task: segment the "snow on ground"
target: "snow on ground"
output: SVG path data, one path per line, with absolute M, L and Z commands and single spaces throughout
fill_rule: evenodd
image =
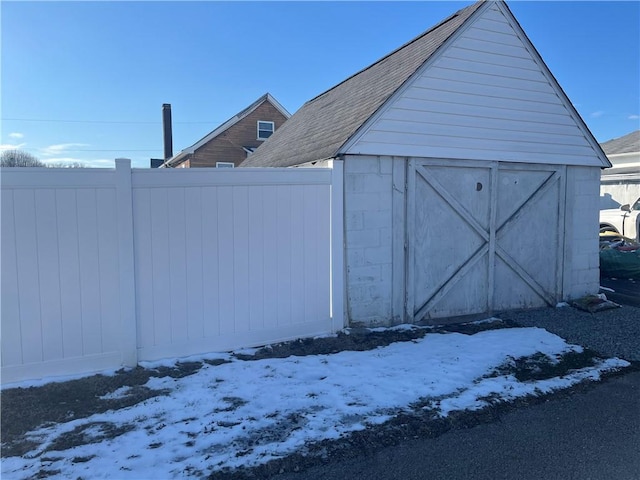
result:
M 456 334 L 427 334 L 424 338 L 410 342 L 400 342 L 364 352 L 346 351 L 334 354 L 245 361 L 236 359 L 218 366 L 204 365 L 196 374 L 178 379 L 152 377 L 146 385 L 152 389 L 170 389 L 170 394 L 155 397 L 130 407 L 39 429 L 29 434 L 40 446 L 23 457 L 9 457 L 2 460 L 2 478 L 34 478 L 41 468 L 61 472 L 48 478 L 120 479 L 202 477 L 226 467 L 253 466 L 298 451 L 311 442 L 335 438 L 370 425 L 382 423 L 418 400 L 425 400 L 442 415 L 458 410 L 482 408 L 484 397 L 513 398 L 567 387 L 587 378 L 598 379 L 601 373 L 629 365 L 623 360 L 609 359 L 594 367 L 574 372 L 567 376 L 532 382 L 520 382 L 512 375 L 499 375 L 494 370 L 515 358 L 542 353 L 554 358 L 563 353 L 581 351 L 581 347 L 568 344 L 561 338 L 539 328 L 514 328 L 486 331 L 472 335 Z M 61 451 L 46 450 L 60 434 L 82 431 L 84 445 Z M 105 432 L 115 427 L 127 432 L 113 438 Z M 123 387 L 110 395 L 127 396 L 127 389 Z

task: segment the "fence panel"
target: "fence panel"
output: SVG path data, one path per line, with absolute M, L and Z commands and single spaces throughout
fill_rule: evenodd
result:
M 117 226 L 116 221 L 114 171 L 83 171 L 23 168 L 2 170 L 2 246 L 1 313 L 2 383 L 50 375 L 71 374 L 121 366 L 119 296 Z
M 92 372 L 157 359 L 228 350 L 332 332 L 343 327 L 342 163 L 324 169 L 253 169 L 131 170 L 129 160 L 117 159 L 117 169 L 73 169 L 3 168 L 1 196 L 1 338 L 2 384 L 50 376 Z
M 262 169 L 215 170 L 211 169 L 193 169 L 179 171 L 133 170 L 133 204 L 138 330 L 138 356 L 141 361 L 252 346 L 332 331 L 331 292 L 331 214 L 332 170 Z

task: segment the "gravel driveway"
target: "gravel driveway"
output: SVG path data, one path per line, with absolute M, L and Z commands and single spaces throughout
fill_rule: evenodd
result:
M 565 339 L 570 342 L 590 348 L 605 356 L 616 356 L 629 361 L 640 362 L 640 308 L 624 305 L 619 308 L 593 313 L 585 312 L 571 307 L 551 308 L 523 311 L 501 313 L 496 316 L 506 321 L 514 322 L 523 326 L 533 326 L 543 328 Z

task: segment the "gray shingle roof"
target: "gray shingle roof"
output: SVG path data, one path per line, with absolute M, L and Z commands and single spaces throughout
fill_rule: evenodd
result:
M 640 130 L 637 130 L 619 138 L 613 139 L 601 144 L 602 149 L 604 150 L 605 154 L 610 155 L 639 152 L 640 152 Z
M 296 165 L 335 156 L 341 147 L 384 103 L 432 54 L 483 4 L 482 0 L 459 11 L 375 63 L 345 80 L 331 89 L 307 102 L 243 163 L 241 167 L 280 167 Z

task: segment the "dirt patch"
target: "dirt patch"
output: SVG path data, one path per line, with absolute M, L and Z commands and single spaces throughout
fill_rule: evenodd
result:
M 88 417 L 95 414 L 128 407 L 157 396 L 167 394 L 169 390 L 154 390 L 144 386 L 151 377 L 167 377 L 180 378 L 195 373 L 203 364 L 199 362 L 178 363 L 174 366 L 149 369 L 138 367 L 128 370 L 122 369 L 112 376 L 96 375 L 64 382 L 55 382 L 36 387 L 7 389 L 0 392 L 1 411 L 0 416 L 1 440 L 1 456 L 23 455 L 35 447 L 34 442 L 25 438 L 24 434 L 39 427 Z M 110 396 L 115 393 L 119 395 Z
M 52 383 L 37 387 L 8 389 L 0 392 L 1 408 L 2 457 L 22 455 L 38 447 L 37 441 L 25 434 L 43 426 L 88 417 L 97 413 L 125 408 L 154 397 L 168 394 L 169 390 L 149 388 L 145 385 L 151 377 L 181 378 L 195 373 L 204 365 L 218 366 L 228 360 L 213 359 L 200 362 L 182 362 L 170 367 L 122 369 L 112 376 L 96 375 L 66 382 Z M 503 412 L 521 406 L 547 400 L 548 396 L 520 399 L 508 405 L 489 399 L 487 408 L 473 412 L 454 413 L 443 419 L 428 406 L 433 399 L 418 402 L 402 413 L 394 412 L 393 418 L 384 424 L 357 431 L 337 440 L 323 441 L 308 445 L 298 453 L 252 469 L 218 472 L 209 478 L 268 478 L 274 474 L 300 470 L 336 459 L 347 459 L 413 438 L 437 436 L 453 428 L 468 428 L 481 423 L 495 421 Z M 251 361 L 260 359 L 337 353 L 343 351 L 359 351 L 370 350 L 397 342 L 415 341 L 428 333 L 449 333 L 474 334 L 482 331 L 517 326 L 500 320 L 466 324 L 455 324 L 438 327 L 376 330 L 354 329 L 330 337 L 292 341 L 262 348 L 251 354 L 234 354 L 240 360 Z M 559 359 L 529 358 L 513 359 L 495 372 L 496 375 L 514 374 L 522 381 L 526 381 L 563 375 L 575 369 L 592 366 L 597 359 L 595 352 L 586 350 L 580 354 L 569 354 Z M 94 443 L 121 435 L 134 427 L 95 422 L 60 436 L 47 450 L 65 449 L 78 445 Z M 241 447 L 251 448 L 292 429 L 304 428 L 300 418 L 291 417 L 275 428 L 261 432 L 262 438 L 251 436 L 243 439 Z M 235 397 L 225 397 L 221 410 L 230 411 L 241 407 L 245 401 Z M 43 468 L 40 472 L 40 479 L 57 473 Z M 78 463 L 89 461 L 90 457 L 79 457 L 73 460 Z M 162 444 L 149 444 L 148 448 L 161 448 Z M 232 425 L 212 425 L 211 428 L 224 428 Z M 555 395 L 567 395 L 572 391 L 566 391 Z M 243 448 L 239 448 L 238 455 L 243 456 Z M 578 385 L 574 390 L 586 387 Z
M 429 333 L 459 333 L 471 335 L 483 331 L 504 328 L 509 328 L 516 325 L 496 319 L 493 321 L 488 321 L 473 323 L 444 325 L 436 327 L 429 327 L 405 329 L 395 329 L 373 330 L 365 328 L 356 328 L 341 332 L 334 336 L 322 338 L 310 338 L 281 343 L 264 347 L 252 354 L 234 354 L 236 358 L 243 360 L 258 360 L 268 358 L 285 358 L 291 356 L 300 356 L 330 354 L 345 351 L 364 351 L 386 346 L 395 342 L 405 342 L 422 338 Z

